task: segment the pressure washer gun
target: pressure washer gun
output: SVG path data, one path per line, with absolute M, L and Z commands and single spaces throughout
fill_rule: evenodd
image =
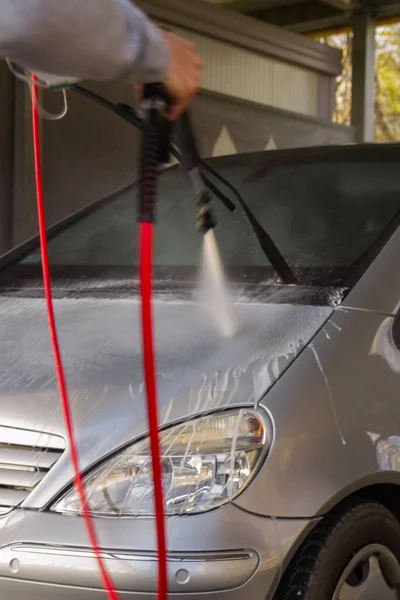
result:
M 198 152 L 188 114 L 184 113 L 173 125 L 168 119 L 169 98 L 160 84 L 145 85 L 141 104 L 142 128 L 142 164 L 141 197 L 139 216 L 140 220 L 154 220 L 154 207 L 156 192 L 156 186 L 157 170 L 160 165 L 169 161 L 170 139 L 179 148 L 180 160 L 184 167 L 188 170 L 197 194 L 196 203 L 199 209 L 196 227 L 203 235 L 216 226 L 216 221 L 211 208 L 211 195 L 204 182 Z

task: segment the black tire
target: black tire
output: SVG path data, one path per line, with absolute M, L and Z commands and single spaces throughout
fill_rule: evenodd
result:
M 400 563 L 400 524 L 391 512 L 382 505 L 374 502 L 367 502 L 360 500 L 337 509 L 324 519 L 309 536 L 297 553 L 279 585 L 275 600 L 332 600 L 334 594 L 341 577 L 352 558 L 362 549 L 372 544 L 380 544 L 390 550 Z

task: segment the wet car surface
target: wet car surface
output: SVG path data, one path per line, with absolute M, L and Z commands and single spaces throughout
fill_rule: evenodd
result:
M 295 274 L 295 285 L 280 280 L 239 206 L 232 215 L 215 200 L 219 221 L 216 231 L 238 325 L 235 336 L 222 337 L 212 302 L 206 308 L 198 299 L 198 276 L 202 239 L 194 230 L 196 212 L 190 180 L 181 167 L 172 167 L 161 175 L 154 270 L 157 371 L 162 439 L 171 598 L 241 599 L 292 598 L 291 593 L 313 600 L 313 575 L 298 583 L 299 558 L 307 544 L 337 521 L 321 543 L 329 556 L 324 567 L 328 599 L 376 598 L 377 589 L 383 600 L 393 598 L 400 556 L 395 525 L 391 524 L 392 537 L 382 535 L 392 515 L 400 478 L 400 415 L 397 402 L 400 385 L 400 230 L 400 147 L 391 145 L 281 151 L 216 159 L 209 163 L 236 186 Z M 57 320 L 82 468 L 103 554 L 121 598 L 152 598 L 156 589 L 156 555 L 151 478 L 141 357 L 136 270 L 136 189 L 133 184 L 50 230 L 49 249 Z M 6 599 L 95 599 L 104 597 L 74 490 L 47 329 L 36 239 L 2 259 L 0 277 L 0 339 L 1 349 L 0 398 L 0 590 Z M 341 526 L 354 541 L 358 519 L 385 520 L 382 508 L 391 513 L 380 527 L 365 525 L 366 536 L 359 548 L 346 546 L 338 557 L 335 533 Z M 320 554 L 309 557 L 310 573 L 318 572 Z

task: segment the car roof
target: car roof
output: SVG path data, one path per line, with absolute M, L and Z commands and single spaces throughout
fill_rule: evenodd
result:
M 305 162 L 323 160 L 343 160 L 344 153 L 347 157 L 363 159 L 395 159 L 400 157 L 400 143 L 365 143 L 361 144 L 355 144 L 301 147 L 258 151 L 211 158 L 206 161 L 213 165 L 234 163 L 238 161 L 260 158 L 268 158 L 268 163 L 278 163 L 282 165 L 289 163 L 297 162 L 301 163 Z

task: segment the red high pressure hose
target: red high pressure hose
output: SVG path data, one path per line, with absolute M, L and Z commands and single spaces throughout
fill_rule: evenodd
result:
M 141 222 L 139 226 L 140 260 L 140 281 L 142 316 L 142 329 L 143 357 L 147 403 L 153 476 L 158 556 L 158 600 L 166 600 L 168 591 L 167 582 L 167 555 L 164 512 L 164 505 L 162 481 L 162 469 L 158 429 L 157 399 L 156 390 L 155 365 L 153 342 L 152 311 L 152 259 L 153 237 L 153 224 L 149 222 Z
M 156 189 L 157 151 L 156 133 L 157 123 L 150 120 L 147 137 L 145 134 L 143 153 L 144 159 L 141 189 L 141 209 L 139 231 L 139 262 L 142 326 L 143 360 L 147 403 L 151 458 L 152 462 L 158 557 L 158 600 L 166 600 L 168 591 L 167 574 L 167 552 L 165 531 L 162 474 L 162 462 L 158 431 L 158 420 L 152 314 L 152 260 L 153 238 L 153 213 Z M 55 321 L 49 267 L 43 197 L 40 135 L 37 105 L 37 85 L 33 76 L 32 89 L 32 115 L 35 175 L 40 244 L 43 276 L 49 331 L 61 404 L 63 412 L 74 475 L 74 484 L 80 499 L 82 514 L 87 531 L 91 548 L 95 556 L 99 570 L 103 587 L 109 600 L 118 600 L 118 596 L 103 561 L 87 500 L 82 475 L 80 471 L 77 448 L 74 433 L 71 410 Z
M 43 196 L 41 157 L 41 150 L 37 104 L 37 91 L 36 78 L 33 78 L 32 93 L 32 123 L 33 129 L 34 163 L 36 185 L 37 207 L 44 290 L 46 303 L 49 332 L 53 355 L 58 387 L 70 451 L 70 456 L 74 474 L 74 484 L 80 499 L 82 510 L 82 516 L 85 524 L 91 547 L 97 562 L 103 587 L 109 600 L 118 600 L 118 596 L 114 589 L 113 584 L 103 561 L 98 543 L 94 525 L 87 502 L 83 480 L 79 467 L 77 448 L 74 434 L 71 410 L 61 356 L 54 314 L 48 256 Z

